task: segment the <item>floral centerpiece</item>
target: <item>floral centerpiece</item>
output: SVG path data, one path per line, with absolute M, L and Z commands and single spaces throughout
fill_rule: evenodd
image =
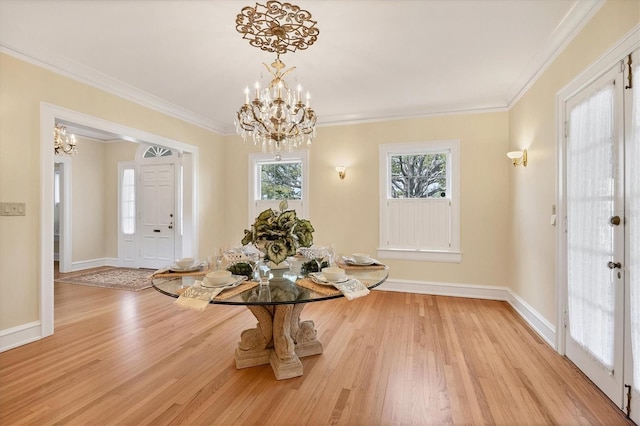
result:
M 285 261 L 287 257 L 295 255 L 298 247 L 310 247 L 313 243 L 313 236 L 314 228 L 308 220 L 298 218 L 295 210 L 287 210 L 288 204 L 285 200 L 280 203 L 278 212 L 271 209 L 264 210 L 256 219 L 250 230 L 246 230 L 242 242 L 243 246 L 252 242 L 264 255 L 265 260 L 278 264 Z

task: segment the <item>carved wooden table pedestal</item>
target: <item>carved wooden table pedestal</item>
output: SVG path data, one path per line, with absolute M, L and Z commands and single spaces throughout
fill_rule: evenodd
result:
M 298 304 L 268 305 L 247 305 L 247 307 L 259 321 L 256 328 L 244 330 L 241 334 L 241 339 L 236 350 L 235 359 L 237 369 L 270 364 L 277 380 L 287 379 L 303 375 L 303 367 L 299 358 L 323 353 L 323 346 L 316 338 L 317 333 L 313 321 L 300 321 L 300 314 L 304 307 L 304 303 Z

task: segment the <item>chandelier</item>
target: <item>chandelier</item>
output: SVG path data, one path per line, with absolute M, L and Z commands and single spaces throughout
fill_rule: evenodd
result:
M 253 99 L 251 101 L 249 88 L 245 88 L 245 103 L 237 112 L 235 120 L 236 129 L 245 142 L 250 139 L 265 152 L 274 153 L 277 160 L 281 159 L 281 152 L 289 152 L 305 143 L 309 146 L 316 135 L 315 128 L 317 117 L 310 105 L 310 97 L 308 91 L 303 103 L 302 98 L 302 88 L 299 84 L 293 91 L 284 77 L 296 68 L 285 69 L 285 65 L 280 59 L 280 55 L 298 50 L 305 50 L 315 42 L 319 33 L 309 12 L 289 3 L 281 3 L 277 1 L 267 1 L 266 6 L 258 3 L 253 7 L 244 7 L 236 19 L 236 28 L 251 45 L 265 51 L 276 54 L 276 59 L 271 65 L 263 64 L 272 78 L 269 84 L 262 88 L 256 83 Z
M 69 154 L 68 155 L 77 153 L 77 149 L 76 144 L 75 135 L 71 135 L 70 137 L 67 137 L 66 132 L 66 127 L 57 123 L 54 126 L 54 151 L 55 155 L 65 154 Z

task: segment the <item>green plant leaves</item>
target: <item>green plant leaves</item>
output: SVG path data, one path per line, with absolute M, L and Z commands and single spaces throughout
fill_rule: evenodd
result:
M 289 256 L 295 255 L 297 248 L 301 246 L 308 247 L 313 244 L 313 236 L 314 228 L 308 220 L 297 218 L 296 210 L 285 210 L 287 205 L 286 200 L 280 203 L 280 212 L 268 209 L 260 213 L 251 227 L 251 230 L 245 230 L 245 234 L 242 240 L 243 245 L 252 243 L 265 252 L 265 258 L 275 263 L 281 263 Z

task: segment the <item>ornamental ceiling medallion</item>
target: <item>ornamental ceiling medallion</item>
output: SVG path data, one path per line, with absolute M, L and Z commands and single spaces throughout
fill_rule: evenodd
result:
M 269 150 L 279 159 L 282 151 L 290 151 L 303 143 L 310 144 L 316 133 L 315 128 L 317 118 L 310 106 L 310 97 L 307 91 L 306 104 L 301 101 L 302 86 L 298 86 L 295 92 L 289 87 L 284 77 L 296 68 L 285 69 L 285 65 L 280 59 L 280 55 L 299 50 L 305 50 L 316 42 L 319 32 L 315 21 L 311 19 L 311 13 L 293 4 L 276 1 L 269 1 L 264 5 L 258 3 L 253 7 L 244 7 L 236 19 L 236 29 L 251 45 L 264 51 L 276 54 L 276 59 L 271 65 L 263 64 L 272 78 L 267 87 L 260 89 L 259 84 L 255 84 L 255 97 L 251 101 L 249 97 L 249 88 L 245 89 L 245 103 L 236 114 L 235 122 L 237 131 L 245 141 L 249 138 L 264 151 Z

